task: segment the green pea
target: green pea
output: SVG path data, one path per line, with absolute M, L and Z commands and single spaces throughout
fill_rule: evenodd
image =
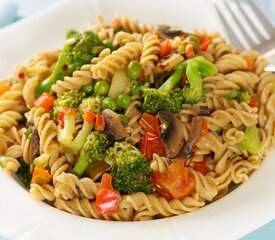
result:
M 129 123 L 129 119 L 126 115 L 122 114 L 119 114 L 119 116 L 125 124 L 128 124 Z
M 183 41 L 187 41 L 195 43 L 194 44 L 194 48 L 193 46 L 194 52 L 197 52 L 200 46 L 200 42 L 198 38 L 194 36 L 189 36 Z
M 83 86 L 82 88 L 83 92 L 84 92 L 89 95 L 92 95 L 93 91 L 93 83 L 91 83 L 93 82 L 89 83 Z
M 105 39 L 104 41 L 103 39 L 103 43 L 102 41 L 103 45 L 107 48 L 111 48 L 109 49 L 113 50 L 116 48 L 113 46 L 113 43 L 111 39 Z
M 137 61 L 131 61 L 128 65 L 127 73 L 129 78 L 135 80 L 139 78 L 142 72 L 142 69 L 140 63 Z
M 105 109 L 109 109 L 113 111 L 116 111 L 117 107 L 117 103 L 113 98 L 107 97 L 103 99 L 102 104 L 102 108 Z
M 110 87 L 108 82 L 103 80 L 100 80 L 96 82 L 94 86 L 94 93 L 97 95 L 104 96 L 108 94 L 109 88 Z
M 117 97 L 116 102 L 117 100 L 117 105 L 122 108 L 126 108 L 131 104 L 132 100 L 130 96 L 126 94 L 122 93 L 123 94 L 119 94 Z
M 140 81 L 135 81 L 134 85 L 133 83 L 133 89 L 132 87 L 131 93 L 132 95 L 141 94 L 142 92 L 141 88 L 142 84 Z
M 93 50 L 91 51 L 94 56 L 97 56 L 104 48 L 104 46 L 95 46 L 91 49 Z

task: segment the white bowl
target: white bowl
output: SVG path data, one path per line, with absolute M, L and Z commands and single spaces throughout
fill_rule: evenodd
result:
M 224 239 L 237 239 L 275 218 L 275 188 L 271 186 L 275 181 L 275 151 L 271 151 L 269 155 L 264 161 L 260 170 L 253 173 L 249 181 L 221 199 L 194 212 L 179 216 L 158 220 L 142 222 L 111 222 L 88 219 L 68 214 L 45 204 L 31 199 L 27 191 L 20 186 L 13 178 L 6 176 L 1 169 L 0 173 L 0 235 L 10 239 L 42 240 L 55 239 L 107 239 L 118 240 L 129 239 L 133 240 L 138 239 L 149 240 L 156 239 L 160 240 L 173 239 Z M 66 30 L 81 27 L 87 22 L 96 20 L 96 13 L 102 13 L 109 21 L 116 10 L 124 16 L 134 16 L 155 23 L 164 23 L 181 26 L 185 30 L 190 31 L 194 27 L 211 31 L 221 30 L 218 19 L 213 9 L 211 2 L 202 0 L 185 1 L 169 0 L 170 1 L 147 0 L 130 1 L 124 0 L 109 1 L 83 0 L 75 1 L 71 0 L 62 2 L 32 17 L 28 18 L 0 31 L 0 77 L 4 77 L 12 73 L 18 63 L 24 63 L 39 51 L 57 48 L 61 46 Z

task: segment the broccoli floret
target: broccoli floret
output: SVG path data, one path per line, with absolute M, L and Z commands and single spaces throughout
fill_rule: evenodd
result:
M 182 91 L 183 92 L 184 102 L 190 104 L 195 104 L 199 102 L 204 102 L 205 92 L 207 92 L 207 88 L 203 85 L 202 78 L 202 77 L 199 71 L 199 64 L 195 61 L 189 61 L 187 65 L 186 71 L 186 75 L 188 79 L 189 85 L 190 86 L 185 86 Z
M 20 166 L 17 172 L 16 173 L 17 176 L 20 181 L 21 182 L 22 182 L 25 187 L 29 189 L 30 188 L 30 184 L 32 176 L 30 173 L 29 169 L 29 165 L 24 162 L 23 159 L 18 159 L 18 160 L 20 164 Z
M 243 140 L 237 144 L 238 147 L 243 150 L 247 151 L 251 154 L 260 154 L 261 150 L 261 143 L 259 135 L 259 129 L 255 126 L 251 127 L 247 127 L 245 130 L 245 134 Z
M 73 38 L 79 34 L 77 30 L 73 29 L 71 29 L 67 31 L 66 35 L 66 39 L 68 39 Z
M 53 84 L 58 80 L 62 80 L 66 76 L 71 76 L 74 71 L 79 70 L 82 65 L 89 63 L 92 58 L 94 54 L 93 48 L 95 48 L 102 45 L 102 43 L 96 34 L 88 31 L 83 33 L 78 33 L 74 31 L 70 31 L 67 35 L 67 37 L 75 39 L 74 43 L 70 44 L 65 44 L 59 55 L 58 59 L 52 74 L 45 80 L 36 88 L 35 93 L 36 97 L 38 97 L 44 92 L 50 92 Z
M 55 100 L 54 105 L 52 110 L 52 114 L 54 117 L 56 119 L 59 112 L 66 107 L 74 109 L 76 113 L 78 110 L 78 108 L 82 100 L 85 96 L 85 93 L 78 90 L 71 90 L 67 92 L 62 93 L 64 94 L 62 95 Z
M 80 150 L 82 147 L 88 135 L 91 131 L 94 125 L 94 121 L 85 116 L 90 113 L 79 106 L 85 95 L 84 93 L 77 90 L 72 90 L 65 93 L 55 101 L 52 113 L 53 113 L 55 119 L 59 119 L 57 133 L 58 141 L 65 146 L 74 150 Z M 83 119 L 83 123 L 82 128 L 74 138 L 74 135 L 76 120 L 81 116 Z
M 88 136 L 84 145 L 81 150 L 79 158 L 74 168 L 73 169 L 73 173 L 79 177 L 81 177 L 90 163 L 93 163 L 98 160 L 104 160 L 106 151 L 110 143 L 109 139 L 108 138 L 105 134 L 103 134 L 96 132 L 91 132 Z
M 239 103 L 244 101 L 245 102 L 249 104 L 251 100 L 251 93 L 247 90 L 242 90 L 232 89 L 230 92 L 225 95 L 225 99 L 229 101 L 231 101 L 235 99 Z
M 152 193 L 153 190 L 151 184 L 149 176 L 152 172 L 149 163 L 139 150 L 132 145 L 126 142 L 116 142 L 113 147 L 110 147 L 107 151 L 105 159 L 106 162 L 111 165 L 111 174 L 113 178 L 113 185 L 116 189 L 122 193 L 128 194 L 140 191 L 146 193 Z
M 183 62 L 179 64 L 176 68 L 174 73 L 163 83 L 159 89 L 144 87 L 142 88 L 144 100 L 143 105 L 143 110 L 147 112 L 152 114 L 156 114 L 160 110 L 168 110 L 174 113 L 178 113 L 181 109 L 182 103 L 186 103 L 193 104 L 205 101 L 205 96 L 207 92 L 207 87 L 203 85 L 202 78 L 208 76 L 217 74 L 217 70 L 215 65 L 201 56 L 199 56 Z M 182 97 L 177 90 L 173 90 L 180 82 L 182 76 L 185 71 L 188 79 L 189 85 L 182 88 Z
M 101 112 L 102 98 L 99 96 L 97 96 L 95 97 L 92 96 L 84 99 L 83 100 L 79 107 L 82 114 L 88 111 L 90 111 L 94 113 L 99 113 Z
M 30 138 L 32 132 L 32 128 L 34 127 L 30 126 L 29 126 L 24 133 L 24 134 L 26 138 Z
M 144 99 L 142 107 L 144 111 L 152 114 L 156 114 L 158 111 L 166 109 L 174 113 L 178 113 L 180 111 L 183 100 L 183 97 L 179 95 L 177 90 L 176 93 L 172 91 L 174 87 L 178 85 L 180 82 L 183 73 L 185 68 L 184 67 L 184 66 L 179 65 L 176 69 L 174 73 L 163 83 L 159 89 L 144 87 L 142 89 Z

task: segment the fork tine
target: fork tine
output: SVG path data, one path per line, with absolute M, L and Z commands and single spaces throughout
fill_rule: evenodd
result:
M 249 44 L 250 47 L 255 47 L 256 44 L 254 42 L 249 35 L 246 30 L 241 23 L 238 16 L 234 15 L 236 14 L 234 13 L 226 0 L 223 0 L 224 3 L 227 9 L 230 13 L 232 17 L 233 17 L 239 28 L 242 34 Z
M 225 18 L 218 7 L 216 3 L 214 3 L 214 6 L 221 20 L 223 25 L 225 28 L 225 30 L 233 46 L 240 50 L 243 50 L 244 48 L 243 44 L 239 41 L 235 34 L 232 30 L 231 26 L 230 26 Z
M 248 5 L 252 8 L 255 13 L 255 14 L 258 18 L 261 23 L 266 31 L 267 31 L 270 36 L 273 36 L 275 32 L 275 30 L 273 26 L 270 22 L 257 7 L 252 0 L 247 0 Z
M 258 29 L 248 16 L 246 12 L 245 12 L 241 6 L 240 1 L 238 0 L 233 0 L 236 4 L 238 8 L 251 28 L 256 35 L 258 39 L 260 42 L 265 40 L 265 39 L 263 35 Z

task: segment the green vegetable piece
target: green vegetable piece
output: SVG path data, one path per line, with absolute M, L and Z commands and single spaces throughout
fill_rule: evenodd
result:
M 83 147 L 81 150 L 79 158 L 77 162 L 72 171 L 73 173 L 79 177 L 81 177 L 90 163 L 94 163 L 95 161 L 104 160 L 105 158 L 106 151 L 110 143 L 108 137 L 104 134 L 99 133 L 94 131 L 89 134 Z
M 132 100 L 132 98 L 128 95 L 123 93 L 118 95 L 116 100 L 117 102 L 118 107 L 125 108 L 126 108 L 131 104 Z
M 150 174 L 152 173 L 152 169 L 150 168 L 150 164 L 142 154 L 139 150 L 132 145 L 126 142 L 115 142 L 114 146 L 108 149 L 106 155 L 105 160 L 111 167 L 111 174 L 113 178 L 112 182 L 115 189 L 124 194 L 128 194 L 136 192 L 152 193 L 153 191 L 150 180 Z
M 29 170 L 29 165 L 24 162 L 23 159 L 19 159 L 20 166 L 17 172 L 16 173 L 17 176 L 21 183 L 28 189 L 30 188 L 30 184 L 32 176 Z
M 24 133 L 24 134 L 26 138 L 30 138 L 32 131 L 32 126 L 29 126 Z
M 124 114 L 119 114 L 119 116 L 125 124 L 128 124 L 129 122 L 129 118 Z
M 173 88 L 180 83 L 182 76 L 185 70 L 184 66 L 180 65 L 178 65 L 175 70 L 173 74 L 163 83 L 159 89 L 161 91 L 168 92 L 172 91 Z
M 197 63 L 199 67 L 198 69 L 202 78 L 209 76 L 213 76 L 217 74 L 217 70 L 216 65 L 209 61 L 205 58 L 201 56 L 197 56 L 192 59 L 187 61 L 193 61 L 197 62 Z
M 140 63 L 137 61 L 131 61 L 128 65 L 127 73 L 129 78 L 133 80 L 135 80 L 139 78 L 142 72 L 142 69 Z
M 89 63 L 94 56 L 92 52 L 93 47 L 97 46 L 101 46 L 102 44 L 97 35 L 91 32 L 78 33 L 74 31 L 70 31 L 67 35 L 67 37 L 75 39 L 75 43 L 69 45 L 65 45 L 61 51 L 59 55 L 58 59 L 52 74 L 49 77 L 39 84 L 35 91 L 36 98 L 40 96 L 44 92 L 51 92 L 51 87 L 55 84 L 57 80 L 63 80 L 65 76 L 71 76 L 74 71 L 78 70 L 85 64 Z
M 113 43 L 111 39 L 106 39 L 104 40 L 103 41 L 103 45 L 107 48 L 112 49 L 110 50 L 115 50 L 115 45 L 114 47 Z
M 259 129 L 255 126 L 251 127 L 247 127 L 245 130 L 245 135 L 242 141 L 237 144 L 237 145 L 240 149 L 248 151 L 251 154 L 255 154 L 259 155 L 261 152 L 261 143 L 259 135 Z
M 84 97 L 85 97 L 85 93 L 78 90 L 71 90 L 67 92 L 62 93 L 64 94 L 62 95 L 55 100 L 54 105 L 52 111 L 52 115 L 56 118 L 58 114 L 63 108 L 67 107 L 72 108 L 77 112 L 78 110 L 79 105 Z
M 109 109 L 113 111 L 116 111 L 117 107 L 117 103 L 113 98 L 107 97 L 103 99 L 102 104 L 102 109 Z
M 189 61 L 187 65 L 186 71 L 187 79 L 188 77 L 189 86 L 185 86 L 182 91 L 183 93 L 184 101 L 189 104 L 194 104 L 199 102 L 203 100 L 204 95 L 203 94 L 203 87 L 202 78 L 199 71 L 199 64 L 195 61 Z
M 249 104 L 251 100 L 251 93 L 247 90 L 242 90 L 232 89 L 230 92 L 225 95 L 225 99 L 228 101 L 231 101 L 235 99 L 239 103 L 244 101 L 245 102 Z
M 85 94 L 86 92 L 86 95 L 92 95 L 93 93 L 93 83 L 91 83 L 93 82 L 89 83 L 83 86 L 82 89 Z
M 193 49 L 195 53 L 197 52 L 200 46 L 200 41 L 197 37 L 193 36 L 189 36 L 183 41 L 189 42 L 193 42 L 194 44 Z
M 106 96 L 108 94 L 109 88 L 110 86 L 108 82 L 104 80 L 99 80 L 98 82 L 97 80 L 94 86 L 94 93 L 97 95 L 102 96 Z
M 95 97 L 91 96 L 90 97 L 83 99 L 81 104 L 79 106 L 80 112 L 82 116 L 87 112 L 89 111 L 95 113 L 100 113 L 102 108 L 102 97 L 98 96 Z
M 132 96 L 133 95 L 137 95 L 142 93 L 141 86 L 142 88 L 142 83 L 139 81 L 135 81 L 133 84 L 131 91 Z
M 182 75 L 186 68 L 182 65 L 178 65 L 175 70 L 173 74 L 163 83 L 159 89 L 149 88 L 144 86 L 142 89 L 144 98 L 143 105 L 142 107 L 144 111 L 152 114 L 156 114 L 158 111 L 163 110 L 168 110 L 174 113 L 178 113 L 182 108 L 183 98 L 182 93 L 180 89 L 174 90 L 175 86 L 179 85 L 180 81 L 181 81 Z

